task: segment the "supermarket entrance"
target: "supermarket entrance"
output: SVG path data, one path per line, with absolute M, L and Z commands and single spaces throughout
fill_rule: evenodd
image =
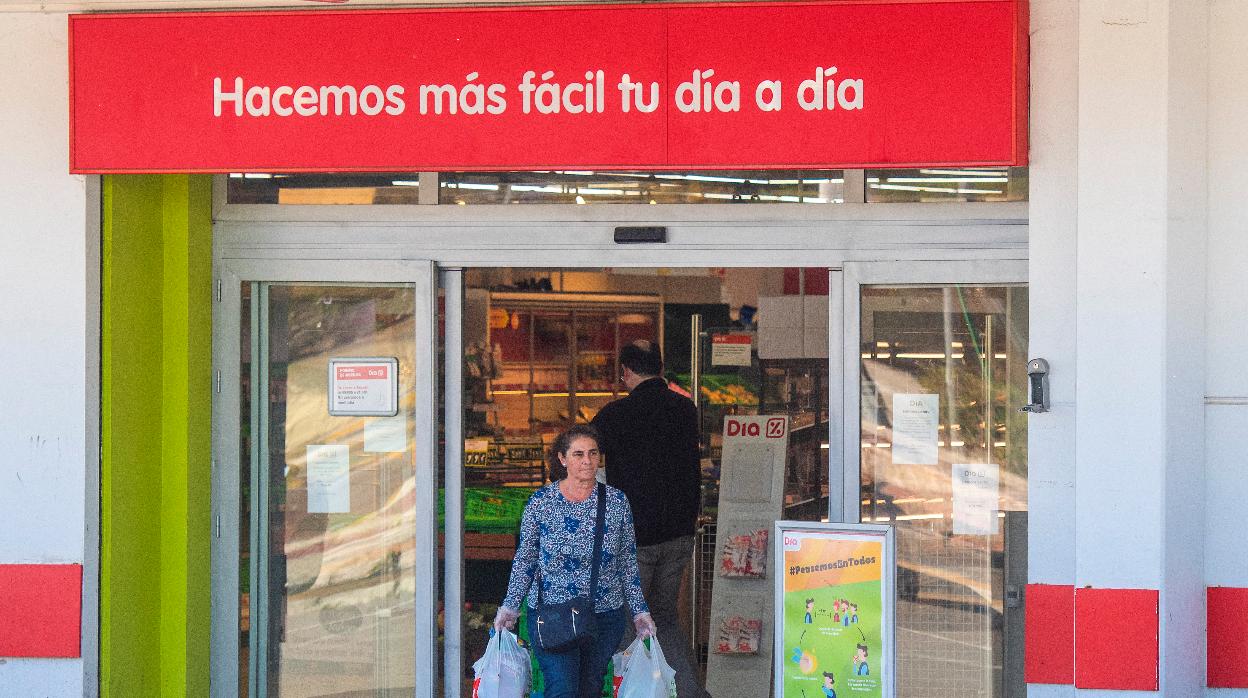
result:
M 864 637 L 876 676 L 894 674 L 898 696 L 920 696 L 933 684 L 950 696 L 1010 696 L 1022 689 L 1022 588 L 1026 579 L 1026 422 L 1027 298 L 1024 263 L 1000 262 L 845 262 L 842 268 L 470 268 L 463 271 L 463 478 L 464 682 L 471 680 L 468 664 L 484 650 L 484 633 L 507 584 L 521 509 L 529 493 L 552 477 L 543 453 L 558 430 L 591 420 L 603 406 L 625 394 L 618 366 L 619 348 L 639 338 L 662 345 L 667 386 L 697 402 L 700 417 L 702 506 L 695 547 L 680 593 L 680 617 L 699 677 L 714 696 L 769 695 L 775 651 L 790 651 L 774 643 L 769 533 L 774 520 L 852 520 L 892 524 L 898 531 L 896 638 L 886 665 L 882 638 Z M 787 433 L 783 459 L 740 462 L 741 450 L 724 449 L 727 420 L 740 417 L 784 418 Z M 930 436 L 901 421 L 898 404 L 917 400 L 930 407 Z M 824 666 L 846 679 L 858 669 L 846 656 L 822 656 Z M 757 495 L 770 482 L 775 496 Z
M 678 605 L 698 672 L 717 698 L 769 695 L 775 646 L 768 542 L 757 536 L 778 519 L 889 522 L 898 530 L 898 598 L 894 665 L 869 637 L 872 676 L 895 677 L 898 696 L 916 696 L 938 680 L 945 695 L 1015 696 L 1023 602 L 1016 592 L 1025 553 L 1026 455 L 1026 423 L 1016 410 L 1026 400 L 1026 264 L 1010 250 L 984 250 L 950 260 L 863 262 L 842 251 L 801 252 L 824 267 L 796 267 L 797 253 L 761 255 L 772 267 L 693 266 L 731 258 L 697 251 L 560 250 L 569 267 L 542 267 L 543 250 L 465 251 L 393 246 L 371 229 L 376 249 L 315 244 L 321 231 L 274 223 L 257 235 L 252 224 L 219 225 L 214 353 L 222 387 L 214 399 L 214 486 L 213 677 L 219 695 L 312 695 L 365 693 L 470 696 L 471 665 L 481 654 L 489 622 L 503 597 L 524 499 L 552 476 L 543 456 L 550 434 L 585 420 L 625 393 L 616 361 L 620 347 L 639 338 L 661 345 L 667 386 L 699 402 L 703 516 Z M 785 452 L 765 468 L 735 468 L 723 441 L 727 420 L 783 417 Z M 896 400 L 932 403 L 927 436 L 895 420 Z M 986 467 L 970 509 L 955 475 L 975 463 Z M 839 678 L 853 673 L 850 653 L 819 657 Z M 360 394 L 395 397 L 380 410 L 347 403 Z M 356 384 L 393 374 L 392 393 Z M 269 243 L 305 236 L 296 252 Z M 750 496 L 760 481 L 771 482 L 771 498 Z M 635 263 L 592 267 L 588 259 Z M 524 266 L 499 263 L 505 254 L 527 262 Z M 684 266 L 660 267 L 662 257 Z
M 770 651 L 758 621 L 770 616 L 765 537 L 775 519 L 826 520 L 829 494 L 828 268 L 686 268 L 583 269 L 480 268 L 464 270 L 463 338 L 464 520 L 464 659 L 469 662 L 483 652 L 486 636 L 471 629 L 489 621 L 504 595 L 516 543 L 520 512 L 531 491 L 553 478 L 544 455 L 556 433 L 575 423 L 588 423 L 607 404 L 628 393 L 620 378 L 619 350 L 629 343 L 643 339 L 661 346 L 667 387 L 693 400 L 699 411 L 702 484 L 701 511 L 692 558 L 680 594 L 679 612 L 697 671 L 715 685 L 717 664 L 753 659 L 761 668 L 758 690 L 766 692 Z M 726 502 L 721 512 L 720 492 L 740 472 L 724 470 L 722 443 L 726 416 L 783 415 L 790 424 L 787 455 L 763 481 L 781 483 L 777 496 L 746 505 Z M 720 603 L 744 595 L 761 604 L 753 618 L 725 614 Z

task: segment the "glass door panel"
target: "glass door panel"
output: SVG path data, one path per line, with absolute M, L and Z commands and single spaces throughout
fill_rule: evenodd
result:
M 954 285 L 862 286 L 858 300 L 861 521 L 893 524 L 897 530 L 897 684 L 899 696 L 1003 696 L 1004 561 L 1007 551 L 1005 516 L 1027 510 L 1027 421 L 1018 408 L 1026 403 L 1027 289 L 1019 285 Z
M 255 695 L 320 696 L 362 692 L 373 696 L 412 691 L 415 684 L 415 628 L 411 620 L 415 596 L 413 522 L 414 446 L 411 429 L 415 404 L 414 290 L 410 287 L 301 285 L 260 285 L 258 344 L 252 375 L 258 377 L 257 433 L 268 441 L 258 451 L 259 462 L 251 474 L 251 549 L 266 554 L 250 556 L 253 627 L 263 632 L 251 635 Z M 397 360 L 398 402 L 396 416 L 333 416 L 327 408 L 330 359 L 342 357 L 392 357 Z

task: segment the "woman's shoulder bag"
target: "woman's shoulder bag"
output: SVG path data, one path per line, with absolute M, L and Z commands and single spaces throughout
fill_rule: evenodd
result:
M 603 543 L 606 496 L 606 486 L 599 482 L 597 489 L 598 496 L 589 592 L 588 597 L 580 597 L 556 604 L 547 604 L 543 602 L 542 583 L 538 582 L 537 608 L 535 612 L 536 644 L 544 651 L 552 653 L 562 653 L 587 645 L 593 641 L 595 628 L 595 605 L 594 600 L 597 590 L 601 552 Z

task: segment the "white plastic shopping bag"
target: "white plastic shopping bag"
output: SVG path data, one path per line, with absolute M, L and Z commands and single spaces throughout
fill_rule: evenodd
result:
M 618 688 L 617 698 L 676 698 L 675 672 L 667 663 L 656 637 L 651 637 L 649 649 L 640 638 L 633 643 L 625 653 L 629 655 L 626 661 L 622 680 Z
M 636 647 L 644 647 L 641 639 L 637 638 L 624 650 L 613 655 L 612 661 L 613 675 L 613 698 L 618 698 L 621 684 L 628 661 L 636 650 Z
M 474 676 L 472 698 L 525 698 L 529 691 L 531 666 L 528 651 L 520 646 L 515 634 L 505 629 L 494 635 L 489 641 L 485 652 L 481 658 L 473 664 Z

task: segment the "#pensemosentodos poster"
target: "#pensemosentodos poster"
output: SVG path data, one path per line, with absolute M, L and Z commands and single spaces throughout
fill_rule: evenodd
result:
M 893 696 L 893 633 L 894 611 L 892 530 L 886 526 L 858 524 L 819 524 L 777 521 L 776 628 L 776 695 L 781 698 L 886 698 Z

